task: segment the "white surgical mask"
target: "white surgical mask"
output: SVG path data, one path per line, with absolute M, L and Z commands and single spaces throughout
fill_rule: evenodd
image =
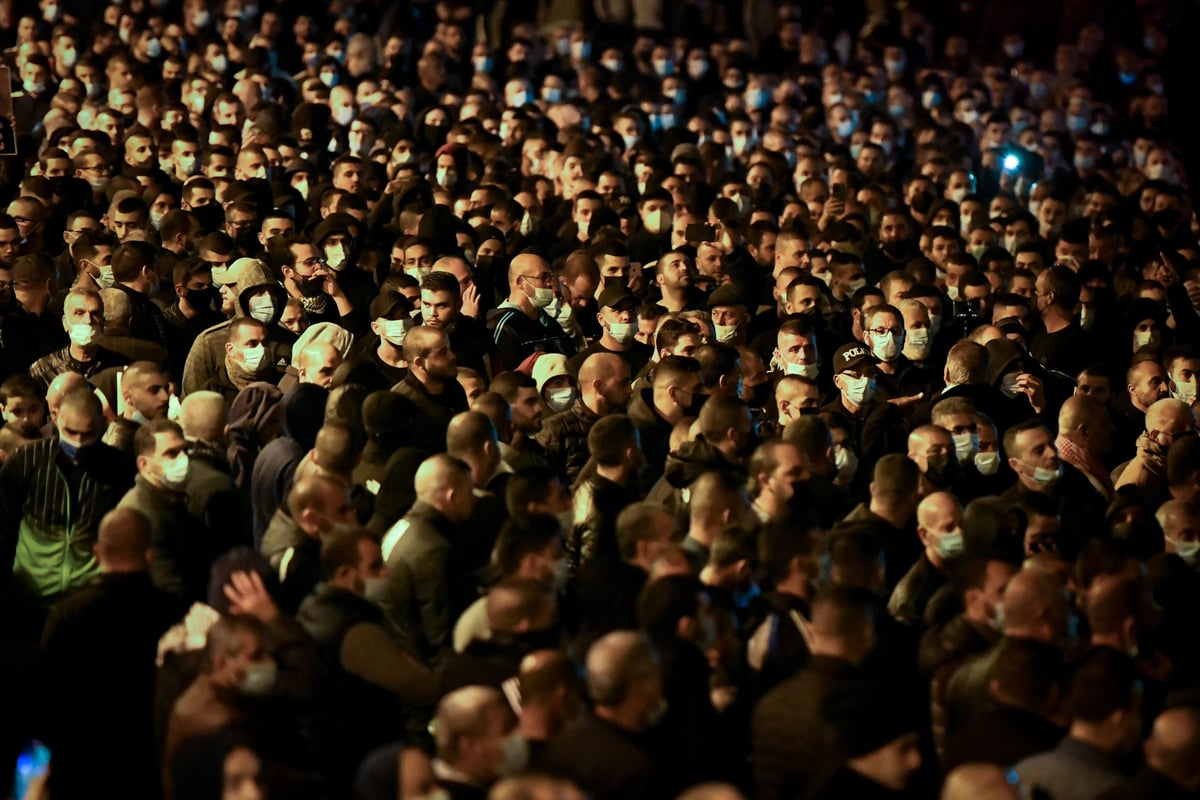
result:
M 559 389 L 551 390 L 548 394 L 547 405 L 552 412 L 557 413 L 563 411 L 572 406 L 576 398 L 576 390 L 572 387 L 565 387 Z
M 834 445 L 834 462 L 837 472 L 836 481 L 840 484 L 844 485 L 849 483 L 853 478 L 857 470 L 858 462 L 858 456 L 851 450 L 841 445 Z
M 96 283 L 103 289 L 108 289 L 113 287 L 115 280 L 112 265 L 97 265 L 100 275 Z
M 613 339 L 622 344 L 625 344 L 633 340 L 635 333 L 634 325 L 630 323 L 609 323 L 608 330 Z
M 1036 467 L 1033 471 L 1031 479 L 1034 483 L 1040 486 L 1051 486 L 1057 482 L 1063 475 L 1063 469 L 1060 463 L 1057 468 L 1051 469 L 1040 467 Z
M 913 360 L 921 361 L 928 357 L 931 348 L 930 341 L 930 328 L 915 328 L 913 329 L 906 329 L 905 344 L 905 350 Z
M 406 337 L 407 332 L 413 327 L 411 320 L 402 319 L 396 320 L 389 320 L 380 318 L 378 322 L 379 327 L 382 332 L 382 337 L 390 343 L 398 347 L 402 346 Z
M 996 474 L 1000 466 L 1000 456 L 998 451 L 993 451 L 989 452 L 975 453 L 974 460 L 977 469 L 982 475 L 989 476 Z
M 1171 395 L 1176 399 L 1188 405 L 1192 405 L 1196 401 L 1197 395 L 1197 382 L 1194 380 L 1187 382 L 1181 382 L 1171 381 L 1172 386 Z
M 549 288 L 539 287 L 534 287 L 534 293 L 530 298 L 531 304 L 537 309 L 544 309 L 550 306 L 554 302 L 555 296 L 553 290 Z
M 244 368 L 252 373 L 256 372 L 263 361 L 265 354 L 265 346 L 261 344 L 242 349 Z
M 1160 338 L 1157 331 L 1134 331 L 1134 340 L 1135 348 L 1138 349 L 1151 345 L 1156 345 Z
M 819 364 L 802 364 L 791 362 L 784 362 L 784 369 L 785 375 L 803 377 L 814 381 L 818 377 L 819 368 Z
M 962 554 L 964 547 L 964 536 L 961 529 L 952 531 L 941 534 L 939 538 L 935 549 L 942 558 L 947 559 L 956 558 Z
M 340 244 L 326 250 L 326 257 L 328 266 L 335 271 L 341 271 L 346 265 L 346 253 L 344 245 Z
M 848 402 L 856 406 L 863 406 L 873 400 L 875 391 L 875 382 L 869 376 L 862 376 L 855 378 L 848 375 L 843 375 L 845 397 Z
M 738 327 L 737 325 L 720 325 L 714 323 L 714 335 L 717 341 L 723 343 L 727 343 L 731 342 L 735 339 Z
M 89 323 L 77 323 L 70 325 L 69 336 L 73 344 L 81 347 L 85 347 L 93 343 L 98 332 L 96 328 Z
M 972 433 L 952 434 L 957 458 L 960 463 L 966 463 L 972 460 L 978 447 L 978 439 L 976 434 Z
M 890 362 L 894 360 L 899 356 L 901 349 L 901 344 L 897 342 L 897 336 L 893 333 L 889 332 L 881 336 L 875 334 L 871 334 L 872 344 L 872 352 L 876 357 L 885 362 Z
M 258 297 L 250 299 L 250 317 L 266 324 L 269 324 L 275 312 L 275 302 L 270 296 Z
M 351 106 L 343 105 L 334 109 L 333 116 L 337 125 L 344 127 L 348 126 L 353 120 L 355 116 L 355 109 Z
M 168 462 L 163 465 L 163 481 L 169 487 L 175 489 L 180 488 L 185 483 L 188 476 L 190 464 L 187 453 L 180 453 L 177 457 Z

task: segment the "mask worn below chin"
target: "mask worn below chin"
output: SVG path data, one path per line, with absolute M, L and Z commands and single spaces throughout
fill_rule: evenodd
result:
M 1035 468 L 1030 478 L 1037 485 L 1046 487 L 1053 486 L 1063 476 L 1063 468 L 1061 464 L 1055 469 L 1051 469 L 1040 467 Z

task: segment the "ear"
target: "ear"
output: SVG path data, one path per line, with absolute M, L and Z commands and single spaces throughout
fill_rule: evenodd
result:
M 185 296 L 187 292 L 186 288 L 184 284 L 175 284 L 174 288 L 176 296 L 181 298 Z
M 136 461 L 136 466 L 139 471 L 143 470 L 148 464 L 148 460 L 146 456 L 137 456 Z
M 1019 474 L 1018 466 L 1019 462 L 1015 457 L 1010 456 L 1007 460 L 1008 465 L 1012 471 Z
M 233 349 L 233 344 L 230 342 L 226 342 L 224 346 L 226 354 L 232 353 Z M 229 427 L 227 424 L 226 429 L 226 433 L 228 433 Z

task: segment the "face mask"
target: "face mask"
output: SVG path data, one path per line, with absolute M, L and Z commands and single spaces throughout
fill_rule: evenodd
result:
M 855 378 L 845 375 L 843 377 L 845 398 L 851 405 L 862 406 L 873 400 L 875 389 L 875 383 L 868 375 Z
M 152 59 L 156 59 L 162 54 L 162 45 L 159 39 L 153 38 L 146 42 L 146 56 Z
M 1018 373 L 1010 373 L 1002 376 L 1000 390 L 1005 396 L 1011 399 L 1018 397 L 1021 393 L 1017 387 Z
M 518 91 L 512 95 L 511 101 L 509 103 L 509 107 L 514 108 L 522 107 L 530 102 L 530 96 L 528 92 L 522 91 Z
M 1095 320 L 1095 316 L 1091 308 L 1086 306 L 1081 308 L 1080 315 L 1080 326 L 1086 330 L 1090 330 L 1094 324 Z
M 202 9 L 193 13 L 192 18 L 192 23 L 195 28 L 206 28 L 210 21 L 210 15 L 207 9 Z
M 113 272 L 113 268 L 109 265 L 96 265 L 100 273 L 96 283 L 103 289 L 112 288 L 115 282 L 115 278 Z
M 959 463 L 965 463 L 972 460 L 978 447 L 978 440 L 976 435 L 971 433 L 965 433 L 961 434 L 954 434 L 952 437 L 954 443 L 956 455 Z
M 621 71 L 623 66 L 622 62 L 617 59 L 606 59 L 601 62 L 601 65 L 612 73 L 617 73 Z
M 733 341 L 736 336 L 738 326 L 721 325 L 714 324 L 714 335 L 717 341 L 723 343 L 728 343 Z
M 855 294 L 866 286 L 867 282 L 865 278 L 857 278 L 849 282 L 850 293 Z
M 576 397 L 576 390 L 572 387 L 565 387 L 550 391 L 547 400 L 547 405 L 552 412 L 557 413 L 565 410 L 569 408 L 574 404 Z
M 338 82 L 338 75 L 336 72 L 324 71 L 319 74 L 319 79 L 326 87 L 331 88 L 335 87 Z
M 662 209 L 657 209 L 647 214 L 645 224 L 646 231 L 652 235 L 660 235 L 670 230 L 673 224 L 673 213 Z
M 790 362 L 784 362 L 784 369 L 785 375 L 792 375 L 806 378 L 814 381 L 818 377 L 819 368 L 819 364 L 802 364 Z
M 1063 471 L 1061 463 L 1057 468 L 1051 469 L 1040 467 L 1036 467 L 1030 477 L 1033 482 L 1039 486 L 1048 487 L 1053 485 L 1062 477 Z
M 839 138 L 844 139 L 849 138 L 853 133 L 856 127 L 853 120 L 848 119 L 840 123 L 836 127 L 836 132 Z
M 390 343 L 398 347 L 402 346 L 408 332 L 412 326 L 411 320 L 393 320 L 379 319 L 378 324 L 382 332 L 382 337 Z
M 982 475 L 989 476 L 993 475 L 997 473 L 1000 465 L 1000 459 L 999 452 L 994 451 L 983 453 L 975 453 L 974 460 L 977 469 Z
M 542 90 L 542 96 L 545 101 L 549 103 L 557 103 L 561 101 L 562 91 L 557 87 L 544 87 Z
M 769 92 L 764 88 L 758 87 L 748 91 L 746 101 L 750 108 L 756 110 L 760 110 L 768 104 L 769 100 Z
M 835 445 L 834 450 L 834 461 L 837 472 L 837 482 L 845 484 L 851 481 L 857 469 L 858 463 L 857 455 L 851 450 L 841 445 Z
M 1067 124 L 1069 131 L 1073 134 L 1078 134 L 1083 132 L 1087 129 L 1088 123 L 1087 117 L 1082 115 L 1069 115 L 1067 118 Z
M 452 188 L 457 182 L 457 175 L 456 171 L 445 168 L 438 168 L 436 171 L 436 181 L 438 185 L 444 188 Z
M 86 347 L 93 343 L 98 332 L 97 329 L 88 323 L 76 323 L 69 326 L 69 336 L 72 343 L 80 347 Z
M 270 296 L 254 298 L 250 300 L 250 317 L 265 324 L 270 324 L 270 323 L 275 314 L 275 302 Z
M 570 52 L 573 59 L 580 60 L 585 60 L 590 56 L 591 48 L 590 42 L 583 40 L 577 40 L 570 43 Z
M 1174 398 L 1188 405 L 1193 404 L 1197 397 L 1197 386 L 1196 382 L 1179 383 L 1172 381 L 1173 388 L 1171 393 Z
M 633 340 L 635 333 L 633 324 L 629 323 L 610 323 L 608 327 L 609 332 L 613 339 L 622 344 L 625 344 Z
M 1195 567 L 1200 557 L 1200 542 L 1192 541 L 1194 542 L 1175 542 L 1175 553 L 1190 567 Z
M 488 56 L 478 56 L 473 58 L 473 67 L 477 73 L 487 73 L 491 71 L 493 64 L 493 59 Z
M 1160 338 L 1157 331 L 1134 331 L 1134 340 L 1135 348 L 1138 349 L 1148 346 L 1158 344 Z
M 689 76 L 692 80 L 699 81 L 707 74 L 708 68 L 708 62 L 703 59 L 694 59 L 687 62 L 687 71 Z
M 185 298 L 190 306 L 196 310 L 210 310 L 216 298 L 217 292 L 210 288 L 197 290 L 193 289 L 187 290 Z
M 185 483 L 189 473 L 190 462 L 186 453 L 182 453 L 162 466 L 163 482 L 170 488 L 176 489 L 181 487 Z
M 917 360 L 921 360 L 928 355 L 930 347 L 930 328 L 906 329 L 905 349 L 910 351 L 920 356 Z
M 342 127 L 348 126 L 354 118 L 355 114 L 355 109 L 351 106 L 342 105 L 335 109 L 333 113 L 333 117 L 336 124 Z
M 884 59 L 884 65 L 889 75 L 894 77 L 899 75 L 904 72 L 906 65 L 906 60 L 902 58 L 898 59 Z
M 632 149 L 638 140 L 638 136 L 631 134 L 624 134 L 622 137 L 626 152 Z
M 496 768 L 499 775 L 506 777 L 516 775 L 524 771 L 528 763 L 529 757 L 528 741 L 515 729 L 501 740 L 502 758 L 501 762 Z
M 111 180 L 109 176 L 90 176 L 86 179 L 95 193 L 104 193 L 107 189 Z
M 945 559 L 951 559 L 956 558 L 962 554 L 964 547 L 964 536 L 962 530 L 956 530 L 951 532 L 943 533 L 939 538 L 935 548 L 939 556 Z
M 541 310 L 547 308 L 554 302 L 555 296 L 553 290 L 549 288 L 539 287 L 535 287 L 533 295 L 529 296 L 530 301 L 534 308 Z
M 959 287 L 955 285 L 947 285 L 946 290 L 947 297 L 952 301 L 958 301 L 960 298 L 960 294 Z
M 388 585 L 386 577 L 374 577 L 364 579 L 364 587 L 363 596 L 372 602 L 378 604 L 382 604 L 387 596 L 387 587 Z
M 76 63 L 78 58 L 78 51 L 74 48 L 68 48 L 63 51 L 60 59 L 63 66 L 69 69 L 73 67 Z
M 1093 155 L 1080 153 L 1082 154 L 1076 154 L 1074 158 L 1074 165 L 1077 170 L 1092 170 L 1095 166 L 1095 159 Z
M 226 71 L 228 64 L 226 56 L 222 55 L 218 55 L 211 60 L 210 65 L 215 72 L 223 74 Z
M 260 344 L 252 347 L 244 348 L 242 352 L 243 356 L 243 363 L 246 370 L 252 373 L 256 373 L 265 356 L 265 346 Z
M 335 271 L 341 271 L 346 265 L 346 257 L 345 246 L 339 244 L 326 250 L 326 257 L 328 266 Z
M 78 461 L 82 455 L 86 453 L 93 443 L 85 444 L 73 441 L 60 436 L 59 441 L 59 446 L 64 455 L 69 459 L 73 461 Z
M 890 362 L 896 359 L 900 353 L 901 347 L 895 335 L 890 332 L 881 336 L 871 334 L 872 342 L 872 351 L 875 356 L 881 360 L 886 362 Z
M 253 663 L 249 665 L 239 687 L 244 694 L 255 696 L 260 696 L 270 692 L 276 683 L 278 668 L 273 658 L 266 661 Z

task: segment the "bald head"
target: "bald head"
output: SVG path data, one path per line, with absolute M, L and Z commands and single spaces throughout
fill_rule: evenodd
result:
M 525 278 L 527 283 L 531 279 L 549 272 L 547 262 L 539 256 L 531 253 L 522 253 L 513 259 L 509 267 L 509 280 L 510 290 L 519 291 L 518 285 L 518 279 Z
M 227 402 L 221 393 L 210 391 L 198 391 L 187 395 L 181 403 L 181 426 L 188 441 L 202 441 L 214 444 L 220 444 L 224 441 L 227 422 Z
M 953 441 L 949 432 L 944 428 L 930 424 L 917 427 L 909 434 L 908 445 L 910 456 L 914 453 L 923 453 L 930 445 L 942 444 L 948 447 L 953 447 Z
M 551 625 L 555 616 L 556 607 L 554 590 L 537 581 L 526 578 L 509 578 L 492 587 L 486 597 L 486 613 L 490 629 L 494 632 L 505 634 L 519 634 L 534 630 L 543 630 Z
M 469 500 L 474 485 L 470 469 L 464 461 L 445 454 L 439 454 L 425 460 L 418 469 L 414 481 L 414 487 L 418 501 L 423 502 L 437 509 L 450 518 L 460 521 L 469 515 L 471 506 Z
M 1010 636 L 1035 639 L 1047 644 L 1054 644 L 1067 635 L 1069 608 L 1064 585 L 1054 573 L 1037 567 L 1026 567 L 1014 575 L 1006 586 L 1003 597 L 1004 609 L 1004 634 Z
M 94 551 L 103 573 L 140 572 L 146 568 L 151 535 L 149 522 L 141 512 L 131 508 L 118 508 L 106 514 L 101 522 Z
M 630 631 L 617 631 L 600 638 L 589 648 L 586 659 L 586 675 L 589 695 L 597 706 L 613 707 L 621 704 L 640 681 L 658 679 L 661 675 L 658 657 L 652 645 L 642 634 Z
M 464 737 L 480 737 L 489 729 L 496 713 L 506 713 L 507 707 L 503 696 L 496 688 L 481 686 L 467 686 L 447 694 L 439 703 L 431 728 L 434 733 L 438 757 L 451 765 L 455 764 L 466 754 L 459 751 Z
M 962 512 L 961 505 L 954 495 L 948 492 L 934 492 L 922 499 L 917 509 L 917 521 L 919 527 L 929 530 L 940 530 L 948 521 L 961 522 Z
M 1171 398 L 1164 398 L 1153 403 L 1146 411 L 1146 431 L 1177 435 L 1182 432 L 1194 429 L 1195 425 L 1194 417 L 1189 406 L 1181 401 Z
M 303 347 L 294 359 L 294 364 L 299 374 L 299 382 L 312 384 L 329 388 L 332 382 L 334 372 L 343 360 L 340 351 L 328 342 L 314 341 Z
M 119 335 L 128 333 L 133 312 L 131 300 L 127 294 L 121 290 L 116 288 L 101 289 L 99 294 L 103 304 L 103 310 L 105 322 L 105 333 L 109 335 Z
M 1190 793 L 1194 793 L 1200 786 L 1200 711 L 1192 707 L 1182 706 L 1163 711 L 1155 720 L 1151 734 L 1145 745 L 1146 765 L 1169 778 Z
M 1103 410 L 1098 401 L 1086 395 L 1072 395 L 1063 402 L 1058 415 L 1058 427 L 1059 433 L 1070 433 L 1092 424 L 1094 420 L 1098 419 Z
M 597 353 L 590 356 L 584 361 L 579 370 L 579 382 L 581 386 L 588 386 L 597 381 L 604 382 L 610 381 L 620 373 L 626 362 L 619 356 L 609 353 Z
M 1185 500 L 1173 499 L 1162 504 L 1156 512 L 1155 517 L 1168 542 L 1168 547 L 1173 547 L 1175 543 L 1182 541 L 1196 541 L 1200 536 L 1200 511 L 1190 502 Z
M 403 349 L 405 360 L 411 363 L 419 358 L 424 358 L 440 346 L 448 341 L 446 333 L 441 329 L 428 326 L 416 326 L 405 335 Z
M 88 385 L 87 381 L 81 374 L 69 371 L 58 374 L 51 382 L 47 390 L 46 399 L 52 421 L 56 421 L 63 398 L 69 393 L 78 389 L 86 389 Z

